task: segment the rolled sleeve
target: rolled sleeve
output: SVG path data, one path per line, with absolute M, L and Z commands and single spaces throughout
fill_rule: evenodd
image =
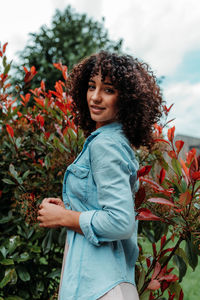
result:
M 81 213 L 79 219 L 79 223 L 82 231 L 84 235 L 88 240 L 88 241 L 97 246 L 100 246 L 100 242 L 98 238 L 94 232 L 92 228 L 92 219 L 94 215 L 96 212 L 96 210 L 92 210 L 90 211 L 86 211 Z
M 126 239 L 130 238 L 134 231 L 135 223 L 134 204 L 130 181 L 130 177 L 135 174 L 136 170 L 130 170 L 128 161 L 130 158 L 122 145 L 117 143 L 109 137 L 104 137 L 106 138 L 97 140 L 92 143 L 90 151 L 91 151 L 91 167 L 93 176 L 97 189 L 97 201 L 101 208 L 101 209 L 92 211 L 82 212 L 79 220 L 81 228 L 85 236 L 89 241 L 97 246 L 104 242 Z

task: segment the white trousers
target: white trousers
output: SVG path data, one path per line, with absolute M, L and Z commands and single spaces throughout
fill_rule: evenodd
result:
M 132 284 L 123 282 L 124 283 L 121 283 L 106 293 L 106 294 L 99 298 L 99 300 L 139 300 L 139 298 L 136 287 L 133 285 Z

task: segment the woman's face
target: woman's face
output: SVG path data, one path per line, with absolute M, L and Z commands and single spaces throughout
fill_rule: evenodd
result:
M 96 128 L 98 128 L 105 125 L 113 122 L 116 121 L 117 113 L 118 111 L 117 106 L 118 92 L 113 86 L 111 82 L 109 77 L 106 77 L 104 81 L 102 81 L 101 74 L 100 72 L 99 74 L 94 76 L 89 80 L 87 94 L 87 100 L 90 113 L 91 117 L 96 123 Z

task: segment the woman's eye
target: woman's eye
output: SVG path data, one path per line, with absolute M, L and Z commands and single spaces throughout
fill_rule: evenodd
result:
M 115 92 L 114 89 L 108 88 L 105 89 L 106 92 L 111 94 Z
M 95 86 L 91 84 L 88 85 L 88 90 L 92 90 L 95 89 Z

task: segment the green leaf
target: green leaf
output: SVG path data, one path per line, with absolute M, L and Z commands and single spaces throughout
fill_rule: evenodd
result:
M 19 236 L 11 236 L 9 239 L 8 248 L 9 254 L 12 254 L 15 250 L 17 247 L 21 245 L 20 238 Z
M 30 275 L 26 268 L 23 266 L 18 266 L 17 268 L 17 272 L 19 276 L 20 279 L 25 282 L 30 280 Z
M 1 246 L 0 249 L 0 251 L 4 258 L 6 258 L 6 254 L 7 256 L 8 250 L 3 246 Z
M 52 272 L 47 275 L 47 278 L 53 278 L 60 277 L 61 271 L 61 269 L 58 269 Z
M 198 190 L 200 187 L 200 180 L 198 180 L 195 185 L 194 190 Z
M 42 252 L 41 251 L 41 248 L 39 246 L 35 245 L 34 245 L 30 248 L 31 252 L 38 253 Z
M 149 300 L 150 292 L 149 290 L 145 290 L 142 294 L 141 296 L 140 294 L 140 300 Z
M 174 255 L 173 260 L 177 267 L 178 267 L 179 273 L 179 282 L 181 282 L 186 273 L 187 269 L 187 266 L 182 257 L 178 256 L 179 255 Z
M 18 137 L 15 141 L 15 143 L 18 149 L 20 148 L 21 144 L 21 137 Z
M 1 180 L 4 181 L 2 182 L 12 185 L 10 184 L 14 185 L 17 184 L 9 179 L 5 178 Z
M 186 264 L 188 264 L 188 260 L 185 252 L 182 248 L 179 247 L 176 251 L 175 254 L 181 257 L 182 257 L 182 258 Z
M 4 70 L 6 68 L 7 64 L 7 57 L 5 55 L 3 58 L 3 64 Z
M 11 66 L 11 64 L 7 64 L 4 70 L 4 74 L 6 75 L 9 71 Z
M 6 258 L 2 260 L 1 259 L 0 264 L 5 265 L 13 265 L 14 263 L 13 259 L 8 259 L 10 258 L 6 259 Z
M 194 207 L 198 209 L 199 211 L 200 207 L 200 204 L 196 203 L 194 203 Z
M 38 281 L 40 282 L 37 282 L 36 287 L 37 291 L 43 292 L 45 287 L 43 282 L 42 281 Z
M 194 271 L 198 263 L 198 257 L 196 251 L 195 246 L 192 241 L 192 240 L 188 238 L 186 241 L 185 252 L 186 252 L 189 264 L 192 268 Z
M 13 164 L 10 164 L 9 166 L 9 170 L 13 177 L 16 178 L 18 177 L 18 174 L 16 170 L 15 169 Z
M 30 173 L 30 170 L 28 170 L 23 174 L 22 179 L 25 180 L 27 178 Z
M 9 296 L 4 299 L 6 300 L 24 300 L 24 299 L 18 296 Z M 0 298 L 0 300 L 1 300 L 1 299 Z
M 42 244 L 42 248 L 44 252 L 44 254 L 46 254 L 50 251 L 52 243 L 53 231 L 54 230 L 50 229 L 49 230 L 46 235 L 44 239 L 43 240 Z
M 175 172 L 178 176 L 181 176 L 182 174 L 181 165 L 179 161 L 177 159 L 173 158 L 172 161 L 172 165 Z
M 2 224 L 9 223 L 12 219 L 13 217 L 11 212 L 8 216 L 3 216 L 0 220 L 0 224 Z
M 48 170 L 51 165 L 51 161 L 49 155 L 46 155 L 44 161 L 46 167 Z
M 179 299 L 179 295 L 181 290 L 181 288 L 180 284 L 176 281 L 177 282 L 172 282 L 169 287 L 169 289 L 172 294 L 175 293 L 176 297 L 176 299 Z
M 30 259 L 30 257 L 29 253 L 25 252 L 23 253 L 19 254 L 21 255 L 15 260 L 19 263 L 20 262 L 24 262 Z
M 142 287 L 144 283 L 145 277 L 145 272 L 144 268 L 142 268 L 139 279 L 137 287 L 139 292 Z
M 14 269 L 8 269 L 5 271 L 5 275 L 4 277 L 0 283 L 0 288 L 2 288 L 8 284 L 10 282 L 11 282 L 13 275 L 15 271 Z

